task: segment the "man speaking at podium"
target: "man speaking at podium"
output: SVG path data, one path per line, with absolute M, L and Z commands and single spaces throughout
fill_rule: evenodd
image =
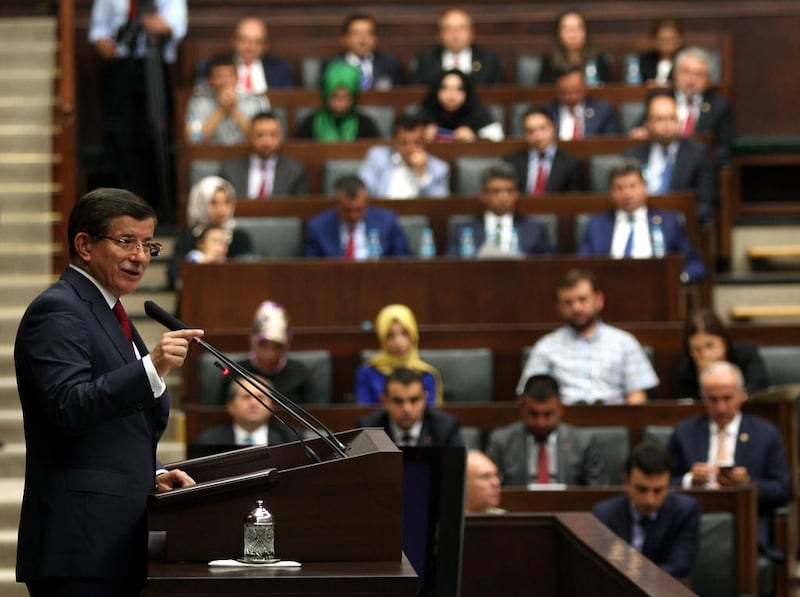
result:
M 131 325 L 119 298 L 137 289 L 152 256 L 158 255 L 162 247 L 153 240 L 156 221 L 154 209 L 133 193 L 117 189 L 98 189 L 82 197 L 71 210 L 68 227 L 70 264 L 59 280 L 32 302 L 19 325 L 14 351 L 18 389 L 23 412 L 26 444 L 26 474 L 17 551 L 17 581 L 25 582 L 32 596 L 138 596 L 146 578 L 147 554 L 146 500 L 149 493 L 193 485 L 194 481 L 181 470 L 162 471 L 156 460 L 156 446 L 169 418 L 169 401 L 164 379 L 172 368 L 183 365 L 191 338 L 204 335 L 201 329 L 166 332 L 150 353 L 135 328 Z

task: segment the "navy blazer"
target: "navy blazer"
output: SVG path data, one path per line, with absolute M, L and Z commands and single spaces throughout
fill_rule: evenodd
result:
M 730 160 L 734 136 L 733 113 L 732 105 L 729 99 L 713 91 L 706 91 L 701 102 L 699 117 L 695 126 L 695 134 L 709 133 L 713 134 L 715 149 L 715 163 L 720 164 L 727 164 Z
M 739 430 L 734 456 L 734 465 L 746 467 L 752 482 L 758 487 L 759 519 L 759 545 L 772 556 L 778 555 L 771 546 L 770 531 L 771 514 L 774 509 L 786 505 L 790 496 L 789 471 L 779 430 L 771 423 L 753 415 L 743 414 Z M 683 475 L 689 471 L 695 462 L 707 462 L 710 437 L 709 420 L 707 416 L 696 416 L 676 425 L 667 447 L 673 459 L 673 482 L 680 483 Z
M 418 443 L 419 446 L 464 446 L 464 442 L 462 437 L 458 420 L 452 415 L 429 406 L 425 410 L 423 417 L 423 422 Z M 388 414 L 381 408 L 359 419 L 356 426 L 360 428 L 371 427 L 382 427 L 390 438 L 396 443 L 397 439 L 393 435 Z
M 236 446 L 235 439 L 235 435 L 232 422 L 226 424 L 211 428 L 204 431 L 197 437 L 195 443 L 200 445 L 223 446 Z M 270 446 L 297 441 L 297 437 L 289 427 L 275 420 L 271 420 L 268 426 L 268 445 Z
M 308 220 L 306 228 L 306 233 L 304 255 L 308 257 L 343 257 L 343 250 L 340 233 L 340 221 L 337 208 L 331 208 Z M 373 229 L 378 229 L 380 236 L 384 257 L 397 257 L 410 256 L 411 254 L 405 234 L 395 214 L 391 210 L 369 206 L 364 219 L 367 233 Z
M 519 251 L 526 255 L 535 255 L 552 254 L 554 250 L 546 228 L 540 222 L 515 215 L 514 220 L 514 226 L 517 230 Z M 485 224 L 482 215 L 472 221 L 455 227 L 449 239 L 447 255 L 458 256 L 461 233 L 466 228 L 471 228 L 476 250 L 480 248 L 485 241 Z
M 684 266 L 683 271 L 688 275 L 688 282 L 695 283 L 705 278 L 707 274 L 706 268 L 701 258 L 692 245 L 684 227 L 678 218 L 678 214 L 673 211 L 648 208 L 648 221 L 652 224 L 656 218 L 660 218 L 666 253 L 680 253 L 684 258 Z M 610 254 L 616 218 L 616 210 L 612 209 L 592 217 L 587 224 L 577 253 L 586 256 L 591 255 L 606 256 Z
M 621 129 L 618 122 L 614 106 L 607 102 L 590 97 L 586 97 L 584 104 L 584 125 L 583 136 L 586 137 L 602 135 L 617 135 L 621 134 Z M 556 136 L 557 138 L 560 125 L 560 115 L 561 101 L 555 100 L 546 105 L 556 129 Z
M 688 577 L 695 562 L 699 546 L 699 530 L 701 514 L 701 506 L 695 498 L 673 492 L 668 495 L 658 512 L 655 519 L 650 521 L 645 537 L 642 554 L 666 572 L 677 578 L 684 578 Z M 620 495 L 598 502 L 593 509 L 594 515 L 619 537 L 630 543 L 633 523 L 629 498 L 625 495 Z
M 134 355 L 118 321 L 96 286 L 79 272 L 68 267 L 59 280 L 32 302 L 19 325 L 15 346 L 17 381 L 24 419 L 26 442 L 26 473 L 17 552 L 17 581 L 28 582 L 47 576 L 122 579 L 144 584 L 147 552 L 146 502 L 155 485 L 156 445 L 166 425 L 169 413 L 169 394 L 154 398 L 144 367 Z M 149 351 L 133 325 L 133 339 L 141 355 Z
M 402 72 L 396 59 L 393 55 L 377 50 L 373 54 L 372 60 L 373 72 L 372 78 L 373 86 L 369 89 L 385 90 L 394 86 L 403 85 L 404 79 Z M 326 60 L 321 67 L 320 72 L 324 72 L 330 62 L 335 59 L 340 60 L 345 60 L 345 53 L 340 53 L 335 58 Z M 390 83 L 387 88 L 386 82 Z
M 498 55 L 486 48 L 476 45 L 472 45 L 472 70 L 469 76 L 473 82 L 479 85 L 488 84 L 501 84 L 506 82 L 502 62 Z M 411 83 L 421 85 L 430 85 L 437 81 L 439 77 L 443 72 L 442 64 L 443 46 L 437 45 L 421 52 L 415 59 L 415 65 L 411 70 Z
M 696 208 L 698 220 L 702 222 L 713 220 L 715 213 L 716 194 L 715 173 L 704 145 L 692 139 L 682 138 L 679 142 L 670 180 L 669 190 L 678 192 L 683 191 L 693 191 L 696 195 Z M 646 165 L 649 159 L 651 148 L 651 142 L 646 142 L 623 150 L 623 156 L 637 158 L 641 164 Z
M 560 148 L 557 148 L 553 158 L 549 175 L 547 179 L 546 192 L 561 192 L 580 191 L 581 166 L 578 160 Z M 517 174 L 518 190 L 525 196 L 528 192 L 527 184 L 529 173 L 529 150 L 524 149 L 503 157 L 503 160 L 513 166 Z

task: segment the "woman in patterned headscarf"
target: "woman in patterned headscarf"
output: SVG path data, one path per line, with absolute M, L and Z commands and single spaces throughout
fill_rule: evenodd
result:
M 358 404 L 379 404 L 384 388 L 385 379 L 395 368 L 404 367 L 420 373 L 429 404 L 441 404 L 443 390 L 440 374 L 434 367 L 420 359 L 418 351 L 419 337 L 417 323 L 413 313 L 406 305 L 394 304 L 384 307 L 378 314 L 375 321 L 375 331 L 382 349 L 359 368 L 356 374 L 355 397 Z
M 328 65 L 321 78 L 321 90 L 322 106 L 316 111 L 301 122 L 296 132 L 296 137 L 302 139 L 313 139 L 324 142 L 350 141 L 365 138 L 377 138 L 379 134 L 375 122 L 357 110 L 360 88 L 360 71 L 342 60 L 335 60 Z

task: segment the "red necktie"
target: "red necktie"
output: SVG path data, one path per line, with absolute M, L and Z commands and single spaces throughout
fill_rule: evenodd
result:
M 696 108 L 693 102 L 689 102 L 687 115 L 682 132 L 682 136 L 687 137 L 693 135 L 696 123 Z
M 575 109 L 571 107 L 570 112 L 573 115 L 574 123 L 572 135 L 572 140 L 576 140 L 581 139 L 582 136 L 580 119 Z
M 131 346 L 133 343 L 131 326 L 126 312 L 121 302 L 118 300 L 112 309 L 122 328 L 123 332 L 129 343 Z
M 546 484 L 550 483 L 549 464 L 549 460 L 546 441 L 537 443 L 539 450 L 537 472 L 537 482 L 541 484 Z
M 270 193 L 270 189 L 268 183 L 268 160 L 263 160 L 262 165 L 262 182 L 257 198 L 260 199 L 265 199 L 269 197 Z
M 245 65 L 245 74 L 243 84 L 244 89 L 247 93 L 252 91 L 252 80 L 251 73 L 252 65 Z
M 344 258 L 353 260 L 355 256 L 355 234 L 354 229 L 350 229 L 348 232 L 347 242 L 344 251 Z
M 545 154 L 541 153 L 539 155 L 539 161 L 536 180 L 534 187 L 532 190 L 531 195 L 540 195 L 546 192 L 547 178 L 547 173 L 545 169 Z
M 133 21 L 134 20 L 136 16 L 137 6 L 137 0 L 129 0 L 129 8 L 128 17 L 129 21 Z

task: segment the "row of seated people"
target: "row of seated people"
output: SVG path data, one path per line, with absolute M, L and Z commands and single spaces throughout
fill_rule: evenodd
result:
M 369 206 L 367 186 L 356 176 L 346 175 L 338 180 L 335 205 L 307 220 L 302 254 L 299 219 L 274 220 L 285 224 L 283 247 L 276 254 L 285 257 L 300 256 L 362 260 L 386 257 L 408 257 L 415 253 L 424 259 L 437 255 L 435 240 L 424 216 L 406 219 L 406 229 L 392 210 Z M 598 214 L 576 218 L 578 244 L 573 252 L 587 256 L 610 256 L 616 258 L 658 258 L 677 253 L 685 259 L 681 282 L 693 285 L 706 277 L 706 266 L 686 231 L 684 214 L 672 211 L 648 208 L 648 189 L 641 165 L 634 157 L 620 161 L 609 173 L 611 209 Z M 513 166 L 505 162 L 496 162 L 483 172 L 480 199 L 486 209 L 480 217 L 449 217 L 446 245 L 437 252 L 464 258 L 500 258 L 547 255 L 572 249 L 559 244 L 557 216 L 544 214 L 522 217 L 516 210 L 519 197 L 517 174 Z M 260 238 L 253 238 L 246 231 L 255 221 L 233 220 L 234 190 L 228 182 L 218 177 L 206 177 L 194 186 L 187 209 L 189 227 L 176 242 L 169 271 L 171 287 L 176 287 L 182 261 L 187 258 L 194 262 L 221 263 L 230 258 L 247 258 L 258 252 L 253 247 L 261 244 Z M 270 232 L 264 230 L 259 234 L 270 234 L 273 245 L 280 233 L 274 226 Z

